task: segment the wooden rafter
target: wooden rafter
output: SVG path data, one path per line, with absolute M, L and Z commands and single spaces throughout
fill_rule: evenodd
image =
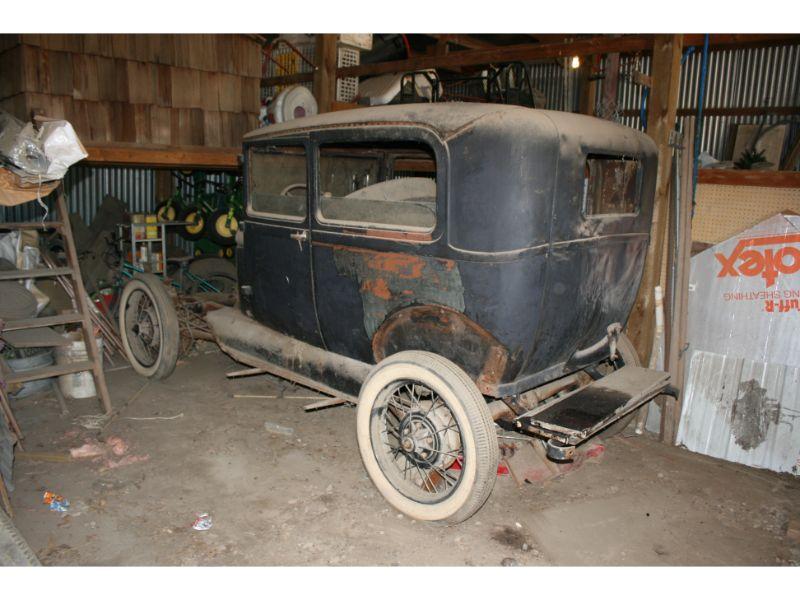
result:
M 338 77 L 375 75 L 388 73 L 413 71 L 432 68 L 449 68 L 517 61 L 528 61 L 577 55 L 600 54 L 613 51 L 626 52 L 640 52 L 650 48 L 652 44 L 651 36 L 623 36 L 614 38 L 610 37 L 599 37 L 576 41 L 542 44 L 518 44 L 479 50 L 467 50 L 442 56 L 420 56 L 409 59 L 362 65 L 339 69 L 337 73 Z
M 489 49 L 498 47 L 498 45 L 493 43 L 482 40 L 466 34 L 430 34 L 430 36 L 438 40 L 457 45 L 470 49 Z
M 484 49 L 465 50 L 444 55 L 420 55 L 409 59 L 346 67 L 337 70 L 337 77 L 363 76 L 435 68 L 453 69 L 460 67 L 517 61 L 529 61 L 578 55 L 585 56 L 618 52 L 623 54 L 637 53 L 650 54 L 653 43 L 653 34 L 637 35 L 605 35 L 562 42 L 534 43 L 517 44 Z M 800 42 L 800 34 L 711 34 L 710 48 L 730 48 L 774 45 Z M 261 81 L 265 85 L 281 85 L 311 81 L 314 77 L 312 73 L 268 78 Z M 700 34 L 687 34 L 684 38 L 684 47 L 702 45 L 704 36 Z
M 654 35 L 623 35 L 619 36 L 599 36 L 571 41 L 540 44 L 519 44 L 479 50 L 468 50 L 441 56 L 420 56 L 409 59 L 393 61 L 342 68 L 337 71 L 337 77 L 376 75 L 387 73 L 412 71 L 433 68 L 448 68 L 517 61 L 529 61 L 572 56 L 577 55 L 582 56 L 611 53 L 650 53 L 653 45 Z M 767 45 L 779 43 L 796 43 L 800 41 L 800 35 L 778 34 L 712 34 L 710 41 L 710 47 L 734 47 L 746 45 Z M 685 46 L 702 44 L 704 36 L 695 34 L 686 37 Z

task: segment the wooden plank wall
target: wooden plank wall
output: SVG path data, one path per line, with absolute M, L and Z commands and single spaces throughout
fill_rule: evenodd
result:
M 121 142 L 183 146 L 237 147 L 246 132 L 256 127 L 260 101 L 261 47 L 256 41 L 242 35 L 182 35 L 90 34 L 84 35 L 0 34 L 0 107 L 27 121 L 32 111 L 71 121 L 83 141 L 90 143 Z

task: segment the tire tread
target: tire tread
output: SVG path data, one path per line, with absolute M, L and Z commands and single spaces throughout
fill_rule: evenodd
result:
M 494 422 L 485 399 L 469 376 L 459 367 L 449 360 L 434 353 L 416 350 L 406 350 L 388 357 L 376 366 L 374 372 L 385 366 L 397 363 L 410 363 L 429 370 L 446 381 L 448 386 L 461 388 L 469 393 L 469 398 L 464 398 L 462 403 L 473 433 L 478 468 L 473 490 L 469 498 L 453 515 L 436 523 L 451 525 L 459 523 L 469 518 L 483 506 L 488 499 L 494 487 L 499 459 L 499 451 Z

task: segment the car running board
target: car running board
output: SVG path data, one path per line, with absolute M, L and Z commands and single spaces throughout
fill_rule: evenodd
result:
M 569 459 L 576 446 L 661 393 L 669 387 L 670 377 L 668 373 L 636 366 L 626 366 L 575 391 L 547 402 L 516 418 L 515 425 L 521 430 L 548 438 L 548 454 L 557 459 Z

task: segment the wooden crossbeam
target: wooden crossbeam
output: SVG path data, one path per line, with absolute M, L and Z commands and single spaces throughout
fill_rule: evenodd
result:
M 363 76 L 437 68 L 453 69 L 467 66 L 518 61 L 529 61 L 578 55 L 585 56 L 617 52 L 624 54 L 636 53 L 651 54 L 654 35 L 650 34 L 637 35 L 606 35 L 563 42 L 533 43 L 518 44 L 485 49 L 466 50 L 443 55 L 421 55 L 409 59 L 368 64 L 337 69 L 337 78 Z M 800 43 L 800 34 L 711 34 L 710 49 L 764 46 Z M 313 81 L 314 73 L 303 73 L 286 76 L 269 77 L 262 80 L 262 84 L 268 86 Z M 704 36 L 700 34 L 686 34 L 684 38 L 683 47 L 703 45 Z
M 93 143 L 84 144 L 89 155 L 85 162 L 89 164 L 108 165 L 133 165 L 145 167 L 184 168 L 239 169 L 239 156 L 242 152 L 241 148 L 215 148 L 199 146 L 170 146 L 133 144 L 117 142 L 101 144 Z
M 432 37 L 438 40 L 457 45 L 470 49 L 488 49 L 498 47 L 498 45 L 493 43 L 482 40 L 466 34 L 428 34 Z
M 747 186 L 789 188 L 800 189 L 800 171 L 743 170 L 735 169 L 698 169 L 698 184 L 705 184 L 730 185 Z

